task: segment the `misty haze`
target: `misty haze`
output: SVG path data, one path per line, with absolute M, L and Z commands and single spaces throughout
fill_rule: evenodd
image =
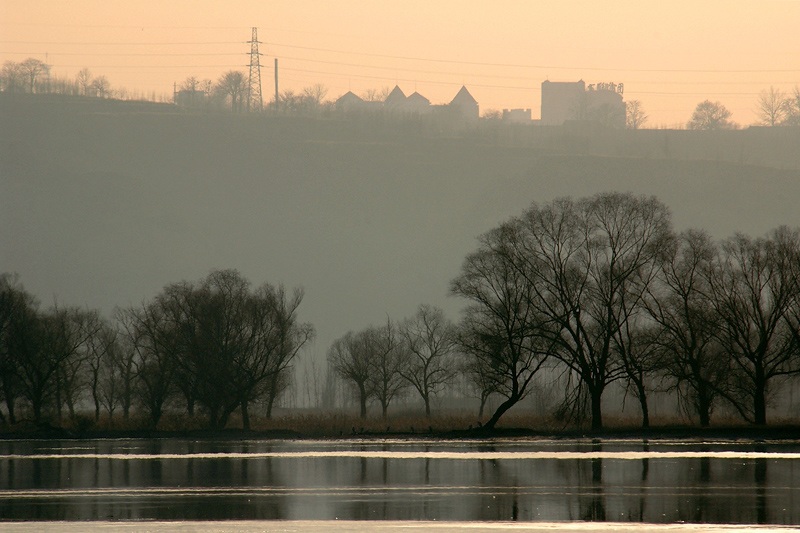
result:
M 340 57 L 350 38 L 326 34 L 316 12 L 303 36 L 226 21 L 216 27 L 210 5 L 195 27 L 143 16 L 138 35 L 120 21 L 117 39 L 94 14 L 83 25 L 57 21 L 27 22 L 27 9 L 9 7 L 8 40 L 0 42 L 0 513 L 2 522 L 115 521 L 174 521 L 215 530 L 227 522 L 269 529 L 279 520 L 298 530 L 352 530 L 444 522 L 445 531 L 467 524 L 513 529 L 513 521 L 559 529 L 686 523 L 690 531 L 735 524 L 756 532 L 798 524 L 800 432 L 800 70 L 797 64 L 726 63 L 703 69 L 683 49 L 680 69 L 659 55 L 652 65 L 555 56 L 547 60 L 499 52 L 494 29 L 485 34 L 493 58 L 413 45 L 403 54 L 380 41 Z M 444 23 L 438 5 L 428 16 L 442 24 L 441 35 L 420 24 L 420 42 L 467 38 Z M 364 32 L 375 37 L 378 11 L 368 8 Z M 509 38 L 522 30 L 509 20 Z M 627 46 L 609 36 L 609 49 Z

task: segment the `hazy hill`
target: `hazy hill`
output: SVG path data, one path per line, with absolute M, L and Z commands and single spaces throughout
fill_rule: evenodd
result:
M 330 341 L 348 330 L 411 314 L 420 302 L 442 305 L 454 316 L 461 303 L 447 296 L 448 281 L 457 274 L 463 257 L 475 247 L 475 237 L 534 201 L 545 202 L 562 195 L 584 196 L 609 189 L 656 195 L 672 209 L 677 229 L 698 225 L 721 237 L 740 231 L 758 235 L 780 224 L 800 225 L 800 172 L 711 161 L 559 155 L 513 143 L 431 134 L 410 123 L 396 129 L 387 124 L 176 114 L 166 107 L 154 113 L 47 111 L 5 105 L 0 116 L 0 271 L 18 271 L 26 287 L 48 305 L 57 296 L 59 303 L 86 305 L 107 311 L 152 297 L 167 282 L 200 278 L 213 268 L 237 268 L 255 283 L 267 281 L 306 288 L 302 317 L 314 323 L 319 333 L 315 351 L 322 356 Z

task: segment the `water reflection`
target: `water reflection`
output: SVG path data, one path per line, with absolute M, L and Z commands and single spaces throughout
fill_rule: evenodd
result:
M 371 442 L 281 442 L 271 441 L 209 442 L 145 440 L 141 441 L 47 442 L 0 442 L 0 520 L 82 520 L 115 519 L 190 520 L 229 519 L 289 519 L 556 521 L 562 520 L 727 523 L 800 523 L 800 472 L 795 473 L 799 459 L 759 457 L 723 458 L 715 455 L 659 458 L 658 452 L 684 450 L 710 454 L 733 445 L 693 445 L 652 441 L 503 441 L 482 443 L 421 441 Z M 587 457 L 575 456 L 565 459 L 508 459 L 503 453 L 544 451 L 588 453 Z M 800 445 L 751 444 L 741 451 L 800 451 Z M 353 451 L 352 456 L 290 456 L 280 454 L 301 451 Z M 439 452 L 482 452 L 480 458 L 438 457 Z M 635 460 L 617 457 L 616 452 L 653 452 Z M 132 461 L 108 454 L 151 454 Z M 399 451 L 408 454 L 402 458 L 389 455 Z M 376 457 L 363 454 L 386 451 Z M 47 458 L 31 459 L 43 453 Z

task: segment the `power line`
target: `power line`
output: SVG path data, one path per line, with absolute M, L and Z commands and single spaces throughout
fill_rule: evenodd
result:
M 677 73 L 685 72 L 690 73 L 757 73 L 780 72 L 800 72 L 800 68 L 796 69 L 648 69 L 634 68 L 567 66 L 504 63 L 482 62 L 418 57 L 347 51 L 325 48 L 300 46 L 277 43 L 266 43 L 272 46 L 354 55 L 398 59 L 431 62 L 460 64 L 480 66 L 544 69 L 604 71 L 623 72 L 654 72 Z
M 54 56 L 114 56 L 137 57 L 163 57 L 178 56 L 182 57 L 203 56 L 240 56 L 246 54 L 241 52 L 237 53 L 117 53 L 95 52 L 50 52 L 49 55 Z M 0 52 L 1 54 L 18 55 L 33 55 L 40 54 L 40 52 Z
M 175 42 L 96 42 L 75 42 L 53 41 L 0 41 L 0 44 L 16 44 L 39 45 L 45 45 L 49 46 L 56 45 L 78 45 L 82 46 L 86 45 L 109 46 L 126 46 L 130 45 L 135 46 L 152 46 L 183 45 L 208 45 L 231 44 L 246 44 L 246 41 L 209 41 Z
M 680 69 L 652 68 L 604 67 L 551 65 L 510 63 L 483 62 L 413 56 L 396 55 L 342 50 L 333 48 L 314 47 L 279 43 L 265 43 L 270 46 L 350 55 L 414 61 L 508 68 L 516 68 L 558 70 L 596 71 L 607 72 L 699 73 L 800 73 L 800 68 L 788 69 Z M 0 44 L 16 44 L 45 45 L 49 46 L 60 45 L 143 46 L 198 45 L 242 44 L 250 42 L 238 41 L 198 41 L 176 42 L 76 42 L 54 41 L 15 41 L 0 41 Z

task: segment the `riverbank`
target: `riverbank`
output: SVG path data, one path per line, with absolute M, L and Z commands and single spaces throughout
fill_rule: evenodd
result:
M 404 428 L 389 425 L 379 430 L 373 423 L 363 426 L 352 425 L 349 430 L 330 431 L 329 428 L 297 427 L 289 423 L 283 426 L 247 430 L 232 428 L 214 430 L 195 427 L 174 429 L 112 428 L 89 428 L 63 427 L 46 424 L 21 423 L 11 427 L 0 427 L 0 439 L 11 440 L 36 439 L 181 439 L 204 440 L 291 440 L 416 439 L 447 440 L 524 439 L 596 439 L 699 440 L 742 440 L 789 441 L 800 440 L 800 425 L 786 424 L 765 426 L 743 425 L 728 425 L 703 428 L 685 425 L 658 425 L 647 428 L 611 425 L 599 431 L 594 431 L 578 427 L 552 428 L 513 427 L 509 426 L 495 428 L 471 427 L 464 429 L 436 427 L 430 424 L 427 428 L 408 426 Z

